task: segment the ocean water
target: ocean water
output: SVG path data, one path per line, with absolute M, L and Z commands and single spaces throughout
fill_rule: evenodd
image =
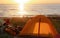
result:
M 17 5 L 7 4 L 0 4 L 0 16 L 11 16 L 12 14 L 17 12 L 18 8 L 18 6 Z
M 25 5 L 25 10 L 28 14 L 25 15 L 41 15 L 39 14 L 48 15 L 60 15 L 60 4 L 32 4 L 30 5 Z M 21 14 L 18 14 L 19 8 L 19 6 L 18 5 L 6 4 L 0 4 L 0 16 L 17 16 L 15 15 L 19 16 Z
M 60 4 L 36 4 L 34 5 L 30 5 L 30 9 L 28 11 L 35 13 L 35 12 L 39 14 L 48 15 L 52 15 L 57 14 L 55 15 L 60 15 Z

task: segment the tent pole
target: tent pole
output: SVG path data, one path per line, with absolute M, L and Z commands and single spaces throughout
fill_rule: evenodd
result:
M 41 17 L 39 20 L 38 32 L 38 37 L 40 34 L 40 27 Z

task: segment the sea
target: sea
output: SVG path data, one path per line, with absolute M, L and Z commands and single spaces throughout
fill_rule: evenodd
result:
M 60 15 L 60 4 L 31 4 L 29 5 L 24 5 L 24 10 L 28 13 L 24 15 Z M 11 16 L 9 17 L 14 16 L 18 16 L 21 15 L 17 12 L 19 12 L 19 6 L 21 5 L 11 4 L 0 4 L 0 17 L 7 17 Z

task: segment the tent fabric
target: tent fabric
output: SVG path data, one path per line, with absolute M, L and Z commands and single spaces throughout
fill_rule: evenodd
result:
M 38 35 L 45 34 L 49 34 L 56 35 L 57 33 L 56 28 L 55 30 L 54 26 L 48 18 L 43 15 L 39 15 L 37 16 L 36 16 L 31 19 L 29 19 L 29 20 L 25 25 L 21 32 L 20 31 L 20 35 L 37 35 L 40 34 Z

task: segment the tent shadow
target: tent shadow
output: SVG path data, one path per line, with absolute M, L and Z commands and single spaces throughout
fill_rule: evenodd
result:
M 48 35 L 42 34 L 43 35 L 38 35 L 34 34 L 36 35 L 21 35 L 18 37 L 23 38 L 53 38 L 52 35 Z

